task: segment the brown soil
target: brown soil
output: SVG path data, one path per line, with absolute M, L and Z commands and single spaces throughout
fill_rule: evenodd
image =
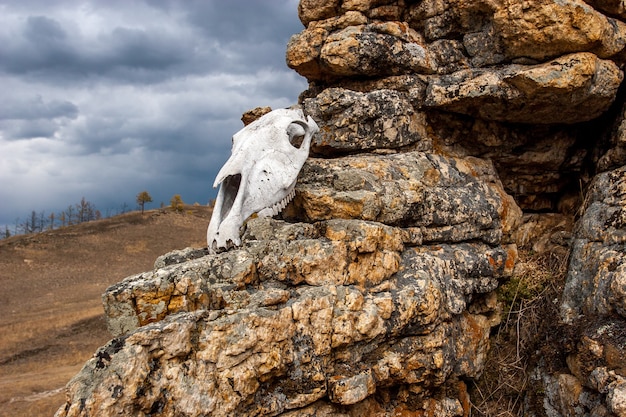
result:
M 129 213 L 111 218 L 63 228 L 34 235 L 18 236 L 0 241 L 0 416 L 52 416 L 64 401 L 64 385 L 74 376 L 97 349 L 111 338 L 106 328 L 100 296 L 107 287 L 130 275 L 152 269 L 156 257 L 175 249 L 205 246 L 206 230 L 211 212 L 211 208 L 199 206 L 186 206 L 184 212 L 179 214 L 166 210 L 157 210 Z

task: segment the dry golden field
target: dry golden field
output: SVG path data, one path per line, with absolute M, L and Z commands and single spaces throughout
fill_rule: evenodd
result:
M 38 234 L 14 237 L 0 241 L 0 416 L 22 417 L 51 416 L 64 401 L 64 385 L 74 376 L 97 349 L 111 338 L 106 328 L 100 296 L 107 287 L 130 275 L 152 269 L 154 262 L 158 256 L 175 249 L 205 246 L 206 230 L 212 209 L 201 206 L 186 206 L 182 215 L 166 210 L 155 210 L 129 213 L 111 218 L 63 228 Z

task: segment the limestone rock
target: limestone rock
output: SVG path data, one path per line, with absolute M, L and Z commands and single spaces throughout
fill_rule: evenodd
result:
M 511 58 L 523 57 L 544 60 L 575 52 L 587 51 L 592 52 L 603 58 L 611 57 L 623 50 L 626 42 L 626 25 L 620 21 L 606 17 L 581 0 L 565 0 L 561 1 L 537 0 L 523 2 L 507 0 L 504 6 L 496 11 L 493 18 L 496 31 L 501 36 L 506 55 Z
M 305 218 L 312 221 L 336 218 L 354 218 L 381 222 L 385 224 L 417 228 L 424 242 L 461 241 L 471 239 L 479 239 L 492 244 L 500 241 L 519 221 L 521 213 L 514 202 L 506 194 L 497 180 L 492 165 L 476 159 L 450 159 L 422 153 L 402 153 L 404 154 L 354 156 L 337 159 L 310 159 L 304 167 L 299 180 L 295 205 L 303 210 Z M 480 177 L 491 182 L 479 181 Z
M 367 344 L 350 352 L 339 350 L 337 359 L 329 352 L 316 352 L 316 342 L 299 328 L 311 320 L 321 327 L 329 320 L 336 297 L 343 298 L 344 294 L 316 293 L 310 290 L 291 306 L 277 310 L 255 311 L 243 310 L 240 314 L 219 316 L 205 312 L 180 314 L 162 322 L 143 327 L 102 347 L 69 384 L 70 394 L 74 400 L 58 411 L 57 416 L 94 415 L 123 415 L 202 416 L 277 415 L 307 406 L 329 395 L 330 402 L 349 410 L 351 402 L 374 390 L 372 373 L 376 373 L 382 383 L 403 382 L 416 386 L 426 378 L 444 379 L 450 375 L 469 371 L 461 368 L 455 369 L 449 365 L 460 358 L 462 363 L 477 364 L 484 355 L 486 346 L 472 345 L 475 337 L 485 339 L 484 317 L 464 315 L 453 325 L 440 324 L 431 334 L 403 337 L 388 347 L 389 354 L 377 361 L 370 360 L 369 350 L 377 351 L 375 345 Z M 457 413 L 445 415 L 460 415 L 457 409 L 462 409 L 458 401 L 449 399 Z M 455 344 L 441 344 L 441 340 L 454 339 Z M 448 400 L 436 407 L 445 410 Z M 384 383 L 379 392 L 385 395 Z
M 541 370 L 547 391 L 545 402 L 546 410 L 557 416 L 620 415 L 624 414 L 624 384 L 626 373 L 626 347 L 623 342 L 626 334 L 626 249 L 626 165 L 615 170 L 602 173 L 595 177 L 586 196 L 583 215 L 577 222 L 561 309 L 563 320 L 571 326 L 578 329 L 571 342 L 574 347 L 567 357 L 567 365 L 571 374 L 565 373 L 554 379 Z
M 469 2 L 450 2 L 430 0 L 407 5 L 360 1 L 340 5 L 336 2 L 305 1 L 300 4 L 301 18 L 308 28 L 291 40 L 287 55 L 288 65 L 310 80 L 329 80 L 348 75 L 383 76 L 390 73 L 429 72 L 448 73 L 469 66 L 480 67 L 518 60 L 544 61 L 571 53 L 591 52 L 603 58 L 613 57 L 622 52 L 626 43 L 626 24 L 602 14 L 581 0 L 560 1 L 536 0 L 528 2 L 476 0 Z M 597 0 L 597 7 L 614 14 L 623 13 L 623 5 L 614 2 Z M 445 65 L 456 61 L 454 66 Z
M 287 46 L 287 63 L 289 67 L 295 69 L 301 75 L 309 79 L 322 79 L 322 70 L 319 63 L 319 57 L 321 48 L 328 33 L 325 29 L 321 28 L 315 29 L 308 29 L 298 34 L 292 36 Z
M 192 249 L 188 248 L 184 250 L 175 250 L 173 251 L 158 257 L 154 264 L 154 269 L 158 269 L 163 268 L 170 265 L 178 264 L 202 257 L 208 255 L 209 253 L 207 248 L 194 248 Z
M 529 123 L 575 123 L 595 118 L 605 111 L 613 101 L 623 77 L 622 73 L 613 62 L 599 59 L 591 53 L 579 53 L 555 59 L 548 63 L 529 66 L 513 65 L 497 70 L 470 70 L 462 71 L 446 76 L 434 78 L 428 87 L 424 106 L 461 113 L 488 120 Z
M 582 314 L 602 317 L 616 314 L 626 319 L 626 248 L 624 244 L 626 240 L 626 165 L 618 169 L 601 174 L 596 177 L 588 193 L 583 216 L 578 222 L 566 287 L 564 291 L 564 297 L 562 310 L 565 320 L 570 322 Z
M 415 245 L 424 239 L 418 228 L 395 228 L 375 223 L 351 220 L 331 220 L 318 223 L 314 226 L 302 224 L 290 225 L 281 224 L 278 230 L 273 222 L 258 219 L 250 222 L 245 236 L 247 248 L 228 252 L 209 257 L 205 256 L 133 276 L 109 288 L 103 297 L 109 328 L 113 334 L 120 335 L 178 312 L 205 309 L 241 308 L 251 303 L 259 303 L 264 306 L 284 302 L 289 293 L 283 289 L 270 291 L 270 295 L 251 299 L 246 289 L 248 285 L 262 285 L 266 282 L 275 282 L 288 285 L 355 285 L 370 287 L 380 285 L 402 269 L 402 253 L 405 245 Z M 483 248 L 484 262 L 491 263 L 491 267 L 484 265 L 479 268 L 499 267 L 502 277 L 511 273 L 516 251 L 512 247 L 504 250 Z M 460 313 L 467 300 L 449 298 L 450 310 Z M 441 273 L 434 264 L 427 263 L 419 266 L 425 271 L 432 270 L 433 274 Z M 461 261 L 463 251 L 469 247 L 460 246 L 457 256 Z M 477 263 L 476 259 L 462 263 Z M 283 240 L 279 237 L 289 236 L 289 240 Z M 426 238 L 430 239 L 429 233 L 425 232 Z
M 589 51 L 605 58 L 618 54 L 624 47 L 626 27 L 621 21 L 606 16 L 591 7 L 588 3 L 600 10 L 623 17 L 623 5 L 619 1 L 601 0 L 583 2 L 579 0 L 558 1 L 540 0 L 521 2 L 510 0 L 502 1 L 477 0 L 466 2 L 451 2 L 432 0 L 426 0 L 408 7 L 405 16 L 411 27 L 424 34 L 429 41 L 456 36 L 461 37 L 474 66 L 491 65 L 513 60 L 544 60 L 575 52 Z
M 381 76 L 415 72 L 422 73 L 433 73 L 436 69 L 436 65 L 418 34 L 399 22 L 392 22 L 351 25 L 341 28 L 349 22 L 333 19 L 325 25 L 313 25 L 291 39 L 287 51 L 287 61 L 290 67 L 309 79 L 334 79 L 350 76 Z M 338 26 L 340 29 L 332 31 L 327 30 Z M 359 21 L 367 21 L 364 16 Z M 358 13 L 351 16 L 363 16 Z M 350 23 L 356 23 L 353 19 Z
M 491 163 L 474 158 L 450 158 L 418 152 L 385 155 L 365 154 L 332 159 L 309 159 L 297 185 L 297 200 L 290 208 L 295 219 L 305 218 L 308 223 L 259 218 L 248 220 L 242 248 L 209 256 L 204 248 L 176 251 L 158 258 L 154 271 L 134 275 L 109 288 L 103 297 L 108 327 L 118 337 L 102 348 L 68 386 L 68 402 L 58 415 L 159 413 L 163 415 L 275 415 L 315 405 L 316 410 L 332 404 L 355 408 L 374 407 L 393 413 L 409 409 L 406 400 L 379 403 L 371 395 L 392 395 L 388 387 L 407 386 L 406 395 L 419 408 L 450 416 L 463 415 L 466 409 L 457 398 L 432 399 L 433 394 L 454 380 L 479 376 L 484 365 L 495 305 L 484 301 L 513 270 L 517 254 L 515 245 L 500 244 L 520 220 L 521 211 L 503 190 Z
M 307 218 L 307 223 L 258 218 L 248 221 L 241 248 L 214 255 L 195 249 L 174 252 L 157 259 L 155 270 L 130 277 L 108 289 L 103 297 L 108 326 L 117 337 L 101 350 L 68 385 L 68 401 L 58 416 L 152 413 L 164 415 L 276 415 L 298 409 L 338 410 L 333 404 L 358 410 L 371 406 L 392 413 L 411 409 L 406 400 L 377 401 L 371 395 L 392 396 L 389 387 L 406 386 L 405 395 L 420 409 L 452 416 L 464 414 L 466 409 L 458 398 L 431 399 L 432 393 L 460 378 L 477 377 L 484 365 L 495 305 L 488 302 L 499 282 L 512 274 L 517 254 L 515 245 L 502 245 L 503 236 L 515 227 L 521 213 L 502 189 L 492 165 L 476 158 L 446 158 L 431 154 L 412 152 L 400 154 L 347 156 L 330 160 L 309 159 L 297 186 L 298 198 L 290 210 Z
M 420 384 L 435 389 L 451 378 L 477 376 L 484 365 L 490 326 L 489 312 L 469 314 L 468 305 L 494 290 L 499 280 L 509 275 L 516 256 L 515 247 L 491 247 L 477 242 L 414 247 L 409 230 L 358 220 L 332 220 L 315 224 L 290 224 L 269 219 L 251 220 L 242 250 L 204 256 L 131 277 L 109 289 L 105 297 L 110 327 L 119 335 L 95 355 L 69 384 L 69 401 L 57 416 L 133 414 L 158 412 L 162 415 L 273 415 L 312 404 L 321 399 L 348 407 L 391 385 Z
M 303 0 L 299 2 L 298 9 L 299 18 L 306 27 L 310 22 L 325 19 L 334 16 L 339 13 L 341 1 L 339 0 Z
M 264 107 L 257 107 L 248 111 L 243 114 L 241 119 L 244 125 L 246 126 L 266 114 L 272 111 L 271 107 L 266 106 Z
M 395 22 L 387 22 L 358 26 L 351 26 L 333 33 L 327 37 L 320 51 L 320 64 L 325 71 L 338 77 L 353 76 L 391 75 L 415 72 L 429 73 L 435 70 L 434 66 L 418 35 L 405 26 Z
M 623 360 L 625 352 L 619 341 L 624 335 L 621 323 L 609 321 L 605 322 L 594 330 L 595 324 L 582 331 L 584 335 L 581 340 L 576 352 L 568 357 L 568 365 L 573 374 L 560 373 L 553 375 L 544 372 L 541 376 L 541 383 L 545 390 L 543 404 L 546 415 L 560 417 L 572 416 L 576 417 L 589 415 L 598 416 L 621 416 L 624 412 L 624 388 L 626 380 L 623 375 L 625 370 Z
M 366 93 L 340 88 L 328 88 L 313 98 L 304 100 L 303 106 L 305 113 L 317 120 L 321 130 L 314 138 L 311 145 L 314 152 L 321 154 L 346 153 L 356 151 L 367 151 L 375 149 L 397 149 L 426 139 L 424 115 L 414 110 L 408 95 L 393 89 L 378 89 Z

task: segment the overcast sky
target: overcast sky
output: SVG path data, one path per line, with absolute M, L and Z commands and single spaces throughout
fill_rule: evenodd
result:
M 216 173 L 230 155 L 231 136 L 243 126 L 240 119 L 242 112 L 258 106 L 287 107 L 297 102 L 298 94 L 306 89 L 306 80 L 285 65 L 285 54 L 288 38 L 304 29 L 297 16 L 297 0 L 102 0 L 98 1 L 0 0 L 0 210 L 0 225 L 13 225 L 18 217 L 24 221 L 32 211 L 59 212 L 84 197 L 104 214 L 119 210 L 125 202 L 134 210 L 136 194 L 146 189 L 155 201 L 146 208 L 155 208 L 179 193 L 185 202 L 205 204 L 217 193 L 212 187 Z

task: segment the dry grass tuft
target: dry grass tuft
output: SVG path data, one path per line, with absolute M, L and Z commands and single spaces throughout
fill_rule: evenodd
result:
M 490 417 L 510 417 L 523 416 L 525 407 L 532 407 L 532 404 L 524 404 L 527 394 L 536 388 L 531 384 L 530 373 L 538 359 L 555 338 L 554 324 L 545 318 L 550 317 L 558 317 L 559 300 L 566 277 L 567 261 L 565 253 L 546 253 L 538 254 L 522 250 L 513 277 L 498 289 L 498 298 L 503 307 L 502 321 L 491 338 L 491 349 L 486 362 L 487 366 L 481 378 L 475 382 L 471 390 L 472 406 L 472 415 Z

